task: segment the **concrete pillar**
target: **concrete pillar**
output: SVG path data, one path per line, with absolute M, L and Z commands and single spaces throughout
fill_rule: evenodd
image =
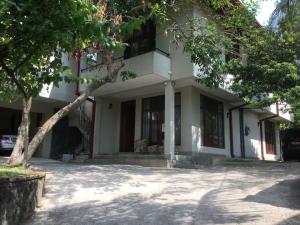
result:
M 138 97 L 137 99 L 136 97 L 136 102 L 135 119 L 135 141 L 140 140 L 142 137 L 141 131 L 142 123 L 142 98 Z
M 165 133 L 164 138 L 165 136 L 164 143 L 164 154 L 170 156 L 171 161 L 174 160 L 175 144 L 175 97 L 174 82 L 172 81 L 169 81 L 165 82 L 165 123 L 164 127 Z
M 96 108 L 95 113 L 94 130 L 93 147 L 93 157 L 98 154 L 100 153 L 100 133 L 101 117 L 102 103 L 102 99 L 98 98 L 96 98 Z
M 50 158 L 51 148 L 52 134 L 52 130 L 50 130 L 46 135 L 42 143 L 35 154 L 35 156 L 45 158 Z M 52 116 L 52 113 L 45 113 L 43 116 L 43 123 L 47 120 Z

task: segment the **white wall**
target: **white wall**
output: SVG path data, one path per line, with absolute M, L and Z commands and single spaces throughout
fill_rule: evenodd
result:
M 120 102 L 112 99 L 106 99 L 96 98 L 96 116 L 95 120 L 94 143 L 94 152 L 93 150 L 94 155 L 101 154 L 111 154 L 119 152 L 119 148 L 120 118 Z M 113 106 L 110 108 L 110 104 Z
M 32 105 L 31 112 L 48 113 L 52 113 L 54 108 L 51 103 L 47 102 L 44 102 L 37 100 L 34 99 Z M 0 102 L 0 107 L 9 108 L 18 110 L 22 110 L 22 102 L 21 100 L 17 100 L 17 101 L 12 103 Z
M 171 71 L 174 78 L 175 79 L 179 79 L 187 77 L 193 76 L 193 65 L 191 62 L 190 56 L 187 54 L 183 52 L 184 47 L 182 43 L 178 45 L 174 44 L 173 41 L 174 40 L 173 36 L 174 34 L 170 32 L 171 33 L 166 34 L 163 28 L 158 27 L 157 29 L 156 42 L 156 47 L 170 54 L 171 62 Z M 184 12 L 182 12 L 182 15 L 186 15 L 181 17 L 177 17 L 177 21 L 181 26 L 182 29 L 187 26 L 186 22 L 187 24 L 186 16 L 192 17 L 192 10 L 187 10 Z
M 237 109 L 232 111 L 232 118 L 233 136 L 233 142 L 234 156 L 237 157 L 241 157 L 241 153 L 240 136 L 240 129 L 239 114 L 239 110 Z M 246 142 L 245 145 L 246 147 Z
M 47 133 L 42 143 L 39 147 L 34 156 L 38 157 L 49 158 L 50 156 L 51 147 L 52 135 L 52 130 L 49 130 L 51 131 Z M 50 113 L 48 113 L 43 115 L 43 122 L 44 122 L 53 115 Z
M 39 96 L 43 98 L 61 101 L 65 102 L 69 102 L 74 100 L 76 96 L 75 97 L 76 91 L 76 82 L 68 83 L 62 81 L 59 83 L 59 87 L 54 86 L 53 83 L 49 85 L 44 85 L 40 93 L 39 92 Z M 77 71 L 76 70 L 77 63 L 75 61 L 73 57 L 69 54 L 64 54 L 63 53 L 62 58 L 63 65 L 70 66 L 74 77 L 75 76 L 76 76 Z M 63 77 L 66 74 L 62 74 Z
M 247 127 L 251 130 L 249 130 L 249 135 L 248 136 L 244 135 L 245 141 L 245 154 L 246 158 L 260 158 L 261 156 L 260 134 L 260 128 L 258 124 L 259 120 L 259 115 L 256 113 L 252 111 L 248 110 L 244 110 L 244 132 L 246 127 Z

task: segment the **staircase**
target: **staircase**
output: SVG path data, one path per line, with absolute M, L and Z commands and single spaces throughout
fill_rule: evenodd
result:
M 85 106 L 86 105 L 81 105 L 79 108 L 79 124 L 78 128 L 82 134 L 82 145 L 79 154 L 75 155 L 75 162 L 84 162 L 88 159 L 90 146 L 90 135 L 92 131 L 92 122 L 91 115 L 90 117 L 86 111 Z

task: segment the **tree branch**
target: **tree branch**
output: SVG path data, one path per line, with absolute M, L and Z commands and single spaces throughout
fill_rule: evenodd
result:
M 26 99 L 28 96 L 26 92 L 16 77 L 15 78 L 14 71 L 7 67 L 6 64 L 2 61 L 0 61 L 0 65 L 2 66 L 6 73 L 16 85 L 19 90 L 23 95 Z
M 28 54 L 20 63 L 16 65 L 16 66 L 13 70 L 13 72 L 15 72 L 25 63 L 31 58 L 32 54 Z

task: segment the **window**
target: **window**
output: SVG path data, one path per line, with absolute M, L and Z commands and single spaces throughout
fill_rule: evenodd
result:
M 149 145 L 163 145 L 164 137 L 164 118 L 165 96 L 164 95 L 160 96 L 152 97 L 148 98 L 144 98 L 142 104 L 142 138 L 148 140 Z M 175 97 L 175 145 L 181 145 L 181 94 L 176 92 Z
M 156 96 L 158 97 L 144 98 L 142 104 L 142 138 L 148 140 L 148 144 L 151 145 L 163 145 L 164 133 L 163 134 L 164 112 L 164 96 Z
M 223 103 L 219 101 L 209 98 L 205 96 L 201 95 L 200 100 L 200 111 L 202 130 L 202 145 L 205 146 L 211 147 L 224 148 L 224 116 Z
M 126 47 L 124 54 L 124 59 L 125 59 L 149 52 L 155 50 L 155 42 L 156 30 L 154 21 L 150 20 L 148 20 L 141 28 L 139 31 L 134 32 L 127 42 L 130 45 Z
M 86 65 L 89 66 L 93 66 L 97 65 L 97 53 L 90 52 L 86 54 Z
M 228 63 L 230 60 L 239 58 L 240 52 L 240 45 L 239 43 L 235 43 L 232 47 L 231 51 L 226 51 L 225 54 L 225 61 Z
M 275 124 L 273 122 L 269 121 L 265 121 L 265 134 L 266 150 L 267 154 L 276 154 L 276 141 L 275 128 Z

